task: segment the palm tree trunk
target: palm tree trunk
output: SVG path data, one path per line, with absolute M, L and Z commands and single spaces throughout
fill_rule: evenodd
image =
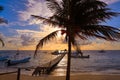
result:
M 70 80 L 70 74 L 71 62 L 71 35 L 70 34 L 71 30 L 67 30 L 69 31 L 68 38 L 69 36 L 68 44 L 68 48 L 67 61 L 67 67 L 66 76 L 66 80 Z
M 68 48 L 67 61 L 67 67 L 66 76 L 66 80 L 70 80 L 70 75 L 71 61 L 71 26 L 67 26 L 68 38 Z M 70 16 L 71 18 L 70 14 L 71 15 L 70 12 L 71 12 L 70 9 L 71 9 L 70 6 L 70 0 L 66 0 L 68 1 L 68 20 L 70 20 Z M 67 23 L 69 24 L 71 22 Z

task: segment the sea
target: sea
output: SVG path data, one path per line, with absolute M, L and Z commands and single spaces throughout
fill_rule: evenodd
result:
M 82 51 L 84 55 L 90 55 L 90 58 L 71 58 L 71 73 L 72 75 L 79 74 L 86 74 L 101 75 L 105 74 L 110 75 L 120 75 L 120 50 L 106 50 L 103 52 L 98 51 L 100 50 L 84 50 Z M 49 50 L 38 51 L 38 53 L 34 58 L 34 51 L 32 50 L 20 50 L 18 55 L 17 50 L 1 50 L 0 53 L 0 57 L 3 56 L 9 56 L 9 59 L 12 60 L 17 60 L 22 59 L 27 57 L 31 57 L 30 61 L 26 63 L 22 63 L 15 65 L 11 66 L 7 66 L 7 61 L 0 61 L 0 73 L 5 73 L 10 72 L 17 71 L 18 68 L 36 67 L 46 63 L 52 60 L 58 56 L 59 55 L 52 55 L 51 52 L 54 52 Z M 67 59 L 67 55 L 65 55 L 65 56 L 59 63 L 55 68 L 50 75 L 60 76 L 64 76 L 66 73 Z M 35 70 L 33 69 L 22 69 L 21 73 L 27 75 L 32 75 L 32 72 Z

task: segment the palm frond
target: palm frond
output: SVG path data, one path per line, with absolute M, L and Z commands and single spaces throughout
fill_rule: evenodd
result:
M 62 9 L 59 3 L 55 0 L 46 0 L 47 2 L 48 8 L 53 12 L 56 14 L 59 14 L 60 11 L 62 11 Z
M 4 10 L 3 9 L 2 5 L 1 7 L 0 5 L 0 11 Z
M 86 3 L 81 3 L 77 6 L 74 5 L 72 8 L 71 12 L 72 16 L 72 20 L 74 21 L 74 24 L 78 25 L 93 24 L 99 24 L 97 23 L 107 20 L 105 19 L 109 19 L 114 16 L 118 16 L 120 13 L 110 11 L 110 9 L 104 6 L 106 5 L 104 3 L 100 1 L 100 2 L 95 0 L 95 1 L 89 3 L 89 1 L 85 2 Z M 96 3 L 100 4 L 98 5 L 94 3 Z M 91 6 L 88 6 L 89 5 Z
M 100 38 L 107 40 L 115 40 L 120 39 L 120 29 L 115 28 L 110 26 L 100 25 L 87 25 L 89 26 L 84 26 L 82 29 L 82 31 L 80 31 L 82 34 L 83 35 L 91 37 L 95 37 Z M 83 29 L 83 28 L 84 28 L 85 29 Z
M 76 34 L 80 39 L 84 40 L 88 39 L 86 37 L 82 35 L 77 32 Z
M 8 21 L 3 18 L 0 17 L 0 25 L 2 23 L 6 23 L 7 25 Z M 0 7 L 0 11 L 4 10 L 4 9 L 1 5 Z
M 99 9 L 97 8 L 101 9 L 99 8 L 104 8 L 108 5 L 107 4 L 99 0 L 81 0 L 78 4 L 77 2 L 77 6 L 83 11 L 89 11 L 95 9 Z
M 50 17 L 50 20 L 53 21 L 57 22 L 59 25 L 58 27 L 63 28 L 61 27 L 65 28 L 65 26 L 64 26 L 67 21 L 67 19 L 61 16 L 55 15 L 54 15 Z
M 54 21 L 51 21 L 51 19 L 47 19 L 43 17 L 35 15 L 30 15 L 33 17 L 37 19 L 41 19 L 39 20 L 43 21 L 43 23 L 55 25 L 53 26 L 58 25 L 59 25 L 59 23 Z
M 112 12 L 111 12 L 109 8 L 103 8 L 105 9 L 101 9 L 93 10 L 89 12 L 85 13 L 81 16 L 80 16 L 82 19 L 81 23 L 84 24 L 97 24 L 101 22 L 105 22 L 107 18 L 108 19 L 109 19 L 113 17 L 114 16 L 118 16 L 119 14 L 120 13 Z
M 2 39 L 0 39 L 0 41 L 2 44 L 3 47 L 5 45 Z
M 33 55 L 36 55 L 39 48 L 42 48 L 44 44 L 51 40 L 57 36 L 57 33 L 61 30 L 56 30 L 58 31 L 55 31 L 51 33 L 45 37 L 40 40 L 36 47 L 35 54 Z

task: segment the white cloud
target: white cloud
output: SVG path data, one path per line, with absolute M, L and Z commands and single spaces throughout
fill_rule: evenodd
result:
M 120 1 L 118 0 L 99 0 L 102 1 L 108 4 L 110 4 Z
M 17 30 L 17 31 L 20 36 L 23 35 L 29 36 L 33 38 L 39 38 L 37 37 L 41 36 L 39 31 L 27 30 Z
M 30 19 L 31 15 L 38 15 L 46 17 L 52 14 L 49 9 L 48 9 L 45 1 L 37 0 L 28 0 L 28 4 L 26 4 L 27 8 L 26 11 L 19 11 L 20 19 L 26 21 Z

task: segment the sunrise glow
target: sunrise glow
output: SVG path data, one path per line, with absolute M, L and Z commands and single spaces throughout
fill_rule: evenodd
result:
M 7 21 L 8 19 L 8 24 L 1 24 L 0 27 L 0 37 L 4 40 L 5 44 L 5 47 L 0 47 L 1 50 L 15 50 L 19 48 L 19 49 L 24 50 L 34 50 L 36 46 L 40 39 L 44 38 L 47 35 L 56 30 L 60 30 L 60 28 L 54 27 L 53 27 L 50 25 L 42 23 L 41 21 L 37 19 L 34 19 L 30 16 L 33 15 L 39 15 L 44 17 L 48 17 L 53 14 L 51 12 L 47 7 L 46 4 L 43 0 L 40 4 L 39 0 L 26 0 L 25 2 L 22 0 L 19 1 L 19 2 L 15 0 L 10 1 L 8 0 L 2 0 L 0 4 L 1 5 L 5 8 L 4 9 L 1 13 L 0 11 L 0 16 L 4 17 Z M 120 49 L 119 44 L 120 46 L 120 42 L 110 42 L 102 40 L 94 39 L 93 40 L 87 41 L 86 41 L 81 45 L 81 49 L 84 50 L 97 50 L 99 49 L 118 50 Z M 42 49 L 47 50 L 45 49 L 51 50 L 58 49 L 62 49 L 67 48 L 67 44 L 68 43 L 64 42 L 65 33 L 64 35 L 61 35 L 61 31 L 60 33 L 59 31 L 57 39 L 50 41 L 46 44 L 45 45 Z M 113 11 L 120 12 L 120 1 L 118 0 L 101 0 L 108 4 L 108 8 L 109 6 Z M 120 22 L 119 24 L 120 19 L 119 15 L 118 17 L 115 17 L 102 24 L 105 24 L 117 27 L 118 28 L 120 28 Z M 24 3 L 26 4 L 23 4 Z M 18 7 L 19 6 L 21 7 Z

